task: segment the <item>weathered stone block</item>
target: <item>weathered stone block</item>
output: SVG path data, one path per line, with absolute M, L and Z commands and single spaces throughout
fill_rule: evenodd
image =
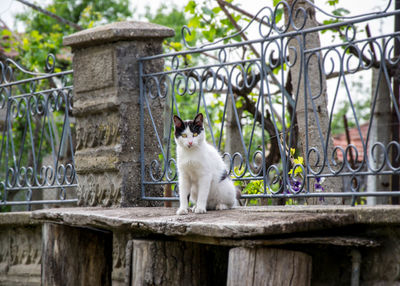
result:
M 78 200 L 78 205 L 101 206 L 105 207 L 116 206 L 120 206 L 121 200 L 121 193 L 122 179 L 121 175 L 117 172 L 102 172 L 98 173 L 81 174 L 79 178 L 79 183 L 77 192 Z
M 110 47 L 105 49 L 102 47 L 95 49 L 91 49 L 90 53 L 77 53 L 74 57 L 74 70 L 86 71 L 81 73 L 80 72 L 79 77 L 74 77 L 74 89 L 76 93 L 98 89 L 113 86 L 114 82 L 114 50 Z
M 117 112 L 109 112 L 105 115 L 101 114 L 88 115 L 84 117 L 80 117 L 76 124 L 77 139 L 76 146 L 77 151 L 86 149 L 91 148 L 99 147 L 114 146 L 120 143 L 119 120 Z

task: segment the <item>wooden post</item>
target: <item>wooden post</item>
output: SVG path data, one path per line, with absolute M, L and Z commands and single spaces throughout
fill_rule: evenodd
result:
M 217 246 L 211 246 L 187 242 L 171 241 L 161 241 L 133 240 L 132 247 L 132 260 L 131 283 L 128 285 L 137 286 L 147 285 L 162 286 L 178 286 L 182 285 L 189 286 L 220 285 L 226 285 L 226 279 L 228 256 L 228 248 Z
M 164 188 L 164 197 L 172 197 L 172 185 L 170 184 L 166 184 Z M 171 201 L 165 201 L 164 203 L 164 207 L 172 207 L 172 205 Z
M 312 260 L 310 256 L 301 252 L 287 250 L 268 248 L 246 248 L 240 247 L 231 249 L 229 253 L 229 259 L 227 285 L 232 286 L 285 285 L 301 286 L 306 285 L 310 285 L 311 281 L 311 276 Z
M 112 233 L 90 229 L 47 223 L 43 223 L 43 233 L 42 265 L 42 285 L 49 285 L 53 286 L 62 285 L 73 285 L 77 286 L 82 285 L 101 285 L 106 286 L 111 285 L 112 261 Z

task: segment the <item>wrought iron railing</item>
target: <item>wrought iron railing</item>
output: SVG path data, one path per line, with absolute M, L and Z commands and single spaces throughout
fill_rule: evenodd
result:
M 73 88 L 72 83 L 72 71 L 55 72 L 55 57 L 50 54 L 47 59 L 45 73 L 27 71 L 12 59 L 6 59 L 0 62 L 0 121 L 1 125 L 0 170 L 0 205 L 3 209 L 25 204 L 29 210 L 32 205 L 71 203 L 76 202 L 75 188 L 78 184 L 75 172 L 73 138 L 71 130 L 72 123 L 71 116 Z
M 178 194 L 175 149 L 172 118 L 174 113 L 185 119 L 192 119 L 200 110 L 205 116 L 208 123 L 206 130 L 208 141 L 218 148 L 234 181 L 241 187 L 243 198 L 279 198 L 283 199 L 320 200 L 329 203 L 342 203 L 350 198 L 352 203 L 364 203 L 361 198 L 400 195 L 399 189 L 381 189 L 367 190 L 365 181 L 370 177 L 384 176 L 390 181 L 399 174 L 400 145 L 396 135 L 375 138 L 376 129 L 393 128 L 395 135 L 400 119 L 397 91 L 393 87 L 393 78 L 398 74 L 399 58 L 393 49 L 400 44 L 400 31 L 371 35 L 365 31 L 365 24 L 378 25 L 382 19 L 394 19 L 400 11 L 389 11 L 391 3 L 383 11 L 348 17 L 340 17 L 327 13 L 307 0 L 304 5 L 297 1 L 290 5 L 283 1 L 274 8 L 265 7 L 259 11 L 243 30 L 233 35 L 199 47 L 190 47 L 184 37 L 191 31 L 183 26 L 182 33 L 186 51 L 157 55 L 140 59 L 141 95 L 141 120 L 142 198 L 149 200 L 175 200 Z M 370 100 L 369 118 L 365 119 L 358 108 L 357 99 L 361 93 L 351 86 L 355 76 L 371 74 L 373 69 L 379 74 L 375 90 L 366 95 Z M 172 186 L 172 197 L 151 197 L 147 191 L 156 185 Z M 392 114 L 388 123 L 382 126 L 377 105 L 383 96 L 387 98 L 387 112 Z M 154 118 L 151 105 L 155 100 L 164 102 L 164 118 Z M 240 42 L 228 42 L 254 28 L 258 29 L 258 37 Z M 146 73 L 152 62 L 162 60 L 166 63 L 164 72 Z M 347 105 L 347 122 L 353 125 L 353 130 L 344 127 L 336 117 Z M 146 144 L 158 144 L 159 154 L 152 157 L 144 152 Z M 355 134 L 343 143 L 333 139 L 346 132 Z M 327 25 L 321 25 L 315 20 L 321 15 L 333 19 Z M 151 122 L 153 128 L 145 129 L 143 122 Z M 280 22 L 276 21 L 278 13 L 285 15 Z M 386 96 L 379 90 L 384 86 L 388 89 Z M 154 134 L 154 141 L 148 142 L 149 134 Z M 364 80 L 363 85 L 370 85 L 373 80 Z

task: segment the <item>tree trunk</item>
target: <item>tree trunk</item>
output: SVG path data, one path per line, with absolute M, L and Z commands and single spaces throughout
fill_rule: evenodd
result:
M 297 98 L 296 115 L 302 150 L 305 162 L 309 168 L 315 171 L 325 168 L 322 173 L 331 173 L 327 165 L 327 161 L 330 160 L 333 150 L 333 140 L 330 136 L 327 146 L 326 159 L 324 151 L 328 134 L 329 118 L 327 107 L 327 88 L 325 75 L 320 70 L 320 64 L 317 59 L 317 55 L 303 54 L 304 49 L 317 48 L 321 46 L 318 32 L 306 34 L 304 39 L 299 35 L 289 41 L 288 48 L 290 61 L 295 64 L 291 68 L 291 74 L 294 98 Z M 296 9 L 302 6 L 307 12 L 307 20 L 303 29 L 314 27 L 318 25 L 315 19 L 315 9 L 310 5 L 303 1 L 297 1 L 292 13 L 296 15 Z M 337 177 L 330 177 L 324 181 L 323 186 L 326 192 L 339 192 L 343 191 L 343 184 L 341 178 Z M 293 21 L 296 27 L 301 27 L 303 22 L 302 13 L 300 12 L 297 18 L 293 15 Z M 328 198 L 323 202 L 330 204 L 342 204 L 342 200 L 338 198 Z M 319 163 L 315 152 L 307 153 L 312 147 L 319 151 L 320 158 Z M 310 178 L 309 190 L 313 193 L 315 180 Z M 319 204 L 321 201 L 318 198 L 309 200 L 309 204 Z M 285 14 L 286 24 L 288 21 L 288 12 L 286 9 Z M 295 0 L 289 0 L 287 4 L 292 5 Z M 308 147 L 305 141 L 308 136 Z M 292 25 L 288 30 L 293 30 Z M 322 165 L 325 158 L 325 166 Z M 311 97 L 316 97 L 312 101 Z M 306 120 L 308 128 L 306 130 Z M 317 123 L 319 123 L 320 129 L 318 127 Z
M 385 127 L 391 119 L 391 115 L 387 107 L 391 105 L 390 91 L 386 81 L 384 73 L 377 69 L 373 69 L 372 76 L 372 95 L 371 106 L 374 110 L 371 109 L 372 114 L 371 118 L 372 122 L 368 145 L 368 150 L 371 150 L 372 146 L 377 142 L 381 142 L 386 147 L 390 141 L 391 133 L 391 129 Z M 373 175 L 368 176 L 367 185 L 367 192 L 390 191 L 390 177 L 387 175 Z M 385 159 L 385 152 L 381 148 L 377 147 L 375 151 L 375 155 L 369 154 L 369 163 L 371 167 L 375 169 L 379 168 Z M 388 203 L 388 197 L 368 197 L 367 201 L 369 205 L 384 204 Z M 375 100 L 375 108 L 373 105 Z
M 225 151 L 232 155 L 237 152 L 242 154 L 244 159 L 248 155 L 244 152 L 241 139 L 241 135 L 238 124 L 236 119 L 234 103 L 232 103 L 231 97 L 228 93 L 227 109 L 226 114 L 225 124 L 226 128 L 226 132 Z M 238 115 L 240 119 L 242 113 L 240 109 L 237 109 Z M 234 162 L 234 165 L 237 166 L 241 162 Z

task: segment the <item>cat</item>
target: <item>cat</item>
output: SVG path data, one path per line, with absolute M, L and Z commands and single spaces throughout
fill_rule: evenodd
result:
M 188 214 L 189 208 L 188 199 L 195 204 L 191 210 L 195 213 L 200 214 L 212 209 L 220 210 L 232 208 L 236 203 L 236 189 L 225 168 L 224 162 L 215 147 L 206 142 L 203 124 L 203 114 L 199 112 L 193 120 L 188 120 L 184 121 L 175 114 L 173 118 L 174 123 L 175 139 L 177 147 L 177 162 L 179 181 L 180 205 L 177 214 L 180 215 Z

